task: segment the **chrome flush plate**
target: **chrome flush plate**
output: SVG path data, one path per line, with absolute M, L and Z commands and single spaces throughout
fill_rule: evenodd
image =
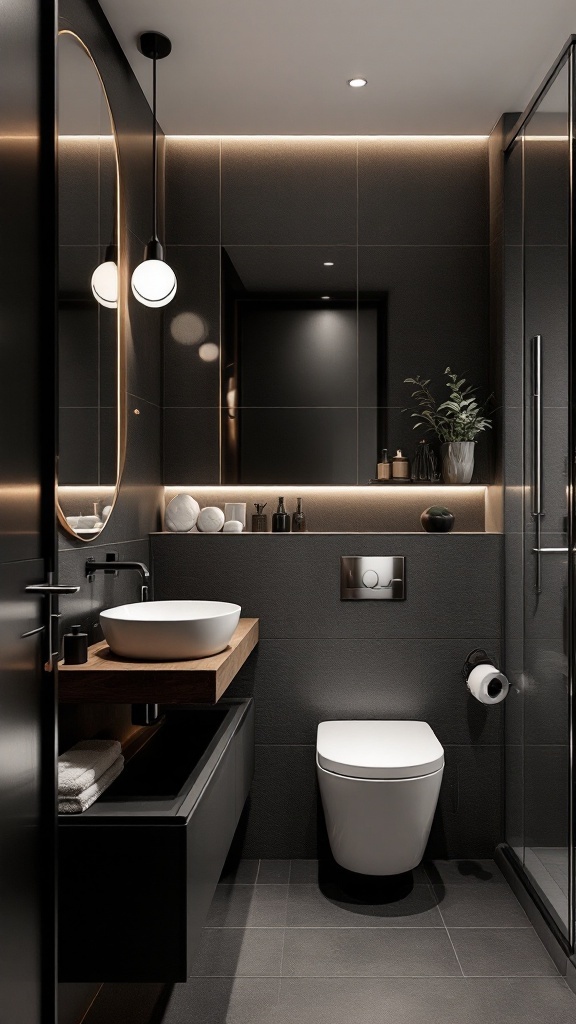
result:
M 405 556 L 341 556 L 341 600 L 405 600 Z

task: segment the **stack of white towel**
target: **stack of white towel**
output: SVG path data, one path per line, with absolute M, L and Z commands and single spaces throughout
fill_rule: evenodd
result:
M 108 787 L 121 772 L 124 765 L 124 758 L 121 753 L 121 744 L 115 740 L 104 740 L 93 739 L 80 742 L 58 757 L 58 813 L 80 813 L 88 808 Z

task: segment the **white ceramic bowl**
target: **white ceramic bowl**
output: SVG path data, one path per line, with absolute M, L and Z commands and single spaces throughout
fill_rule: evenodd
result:
M 241 608 L 236 604 L 214 601 L 157 601 L 129 604 L 106 610 L 100 613 L 100 620 L 106 641 L 113 652 L 120 656 L 141 661 L 165 661 L 191 659 L 206 657 L 219 653 L 226 648 L 238 624 Z

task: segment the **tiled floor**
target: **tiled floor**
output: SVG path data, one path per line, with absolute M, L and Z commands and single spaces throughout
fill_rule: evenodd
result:
M 218 886 L 190 980 L 173 988 L 162 1011 L 162 1024 L 428 1024 L 575 1024 L 576 998 L 564 982 L 499 871 L 492 862 L 435 862 L 398 881 L 364 880 L 335 871 L 327 876 L 313 861 L 241 861 L 234 875 L 226 877 Z

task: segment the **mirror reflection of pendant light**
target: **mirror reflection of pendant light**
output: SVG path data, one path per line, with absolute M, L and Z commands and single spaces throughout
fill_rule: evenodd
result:
M 153 109 L 152 198 L 153 205 L 152 210 L 153 233 L 151 240 L 146 247 L 144 261 L 136 267 L 132 275 L 132 290 L 135 297 L 143 304 L 153 307 L 160 307 L 169 303 L 176 293 L 177 283 L 175 273 L 164 260 L 163 249 L 158 238 L 157 215 L 158 192 L 157 187 L 157 159 L 156 84 L 156 61 L 170 55 L 172 42 L 164 35 L 157 32 L 146 32 L 139 36 L 139 48 L 141 53 L 153 61 Z
M 117 249 L 116 245 L 109 245 L 106 250 L 104 261 L 93 271 L 91 282 L 93 295 L 100 304 L 109 308 L 117 308 L 118 294 L 118 282 Z

